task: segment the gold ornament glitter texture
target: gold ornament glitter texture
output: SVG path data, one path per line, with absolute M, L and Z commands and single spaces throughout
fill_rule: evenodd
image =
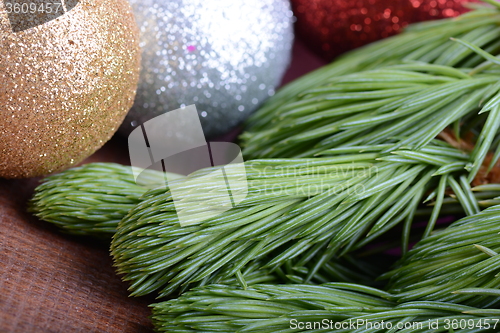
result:
M 20 32 L 13 33 L 3 0 L 0 0 L 0 177 L 19 178 L 38 176 L 58 171 L 80 162 L 101 147 L 115 132 L 133 103 L 139 74 L 140 63 L 139 34 L 130 6 L 126 0 L 82 0 L 71 10 L 54 20 Z

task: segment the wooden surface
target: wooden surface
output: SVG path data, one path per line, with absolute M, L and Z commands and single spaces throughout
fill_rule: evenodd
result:
M 26 204 L 38 182 L 37 178 L 27 180 L 0 180 L 0 332 L 128 332 L 132 333 L 153 332 L 148 318 L 149 314 L 148 305 L 154 301 L 150 298 L 128 298 L 127 287 L 114 272 L 107 244 L 62 234 L 48 224 L 40 221 L 26 212 Z M 126 157 L 117 137 L 87 161 L 121 161 L 120 151 Z
M 76 332 L 89 333 L 94 332 L 129 333 L 152 332 L 152 327 L 148 317 L 150 313 L 148 305 L 154 302 L 154 297 L 128 298 L 127 287 L 114 272 L 107 244 L 100 244 L 90 239 L 73 237 L 59 233 L 56 228 L 33 217 L 26 210 L 26 205 L 38 183 L 39 179 L 15 180 L 0 179 L 0 333 L 14 332 L 25 333 L 37 333 L 52 332 L 71 333 Z M 100 161 L 123 163 L 128 164 L 128 154 L 125 138 L 116 136 L 84 163 Z M 317 57 L 311 55 L 300 45 L 295 45 L 294 50 L 294 57 L 292 65 L 284 80 L 287 82 L 323 64 Z

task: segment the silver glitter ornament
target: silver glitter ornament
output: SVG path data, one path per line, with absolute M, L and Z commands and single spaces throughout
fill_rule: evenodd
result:
M 121 130 L 126 135 L 135 127 L 156 116 L 186 105 L 196 104 L 205 134 L 209 138 L 225 133 L 240 123 L 274 92 L 289 64 L 293 37 L 293 17 L 288 0 L 172 0 L 166 1 L 130 0 L 141 32 L 142 66 L 140 81 L 134 106 L 127 116 Z

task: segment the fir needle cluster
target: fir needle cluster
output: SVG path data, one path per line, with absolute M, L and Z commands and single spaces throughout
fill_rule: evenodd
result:
M 465 167 L 470 158 L 467 154 L 439 140 L 434 140 L 419 151 L 400 149 L 397 154 L 383 153 L 387 145 L 371 146 L 368 153 L 349 154 L 344 148 L 340 156 L 331 151 L 332 157 L 308 159 L 289 159 L 255 160 L 247 162 L 249 195 L 238 207 L 197 225 L 180 227 L 171 194 L 162 187 L 149 191 L 121 222 L 112 242 L 111 250 L 119 273 L 125 274 L 124 279 L 130 281 L 132 295 L 144 295 L 158 290 L 161 296 L 167 296 L 180 289 L 189 289 L 190 284 L 205 284 L 232 276 L 249 263 L 259 262 L 263 268 L 274 271 L 292 259 L 299 268 L 316 257 L 316 262 L 305 281 L 309 280 L 325 262 L 365 246 L 400 223 L 404 224 L 402 247 L 408 247 L 412 222 L 428 192 L 436 199 L 423 237 L 431 233 L 440 214 L 446 187 L 450 185 L 463 210 L 470 215 L 480 212 L 478 202 L 467 182 Z M 212 199 L 211 192 L 197 195 L 196 200 Z M 280 195 L 272 190 L 279 183 Z M 231 167 L 226 167 L 226 173 L 231 174 Z M 352 147 L 353 152 L 362 148 Z M 210 169 L 202 171 L 208 174 Z
M 457 304 L 433 301 L 397 303 L 389 300 L 393 295 L 383 291 L 358 285 L 339 283 L 330 283 L 318 286 L 297 284 L 283 285 L 255 285 L 244 290 L 235 286 L 212 285 L 191 290 L 176 299 L 151 305 L 153 314 L 152 319 L 158 332 L 262 332 L 266 333 L 285 332 L 354 332 L 358 333 L 391 332 L 415 333 L 420 332 L 471 332 L 494 331 L 493 327 L 499 328 L 498 317 L 500 310 L 489 310 Z M 429 326 L 430 322 L 436 322 L 435 328 Z
M 500 279 L 498 275 L 500 271 L 500 234 L 500 206 L 493 206 L 476 214 L 464 218 L 454 223 L 447 228 L 428 237 L 419 242 L 400 262 L 400 266 L 385 274 L 382 278 L 390 278 L 390 282 L 387 287 L 399 302 L 420 300 L 445 301 L 486 308 L 496 305 L 500 302 L 500 294 L 478 296 L 472 293 L 461 292 L 462 289 L 477 288 L 493 289 L 497 290 L 500 286 Z
M 449 124 L 455 123 L 456 129 L 460 121 L 467 120 L 487 96 L 480 96 L 481 92 L 495 94 L 498 90 L 498 84 L 493 77 L 498 77 L 498 70 L 494 70 L 489 63 L 485 63 L 483 55 L 468 47 L 449 39 L 454 37 L 494 54 L 500 51 L 500 14 L 497 9 L 483 7 L 457 18 L 413 25 L 402 34 L 367 46 L 351 52 L 330 64 L 295 81 L 282 89 L 249 119 L 247 132 L 242 135 L 245 158 L 290 157 L 309 157 L 329 147 L 347 146 L 361 142 L 374 143 L 396 133 L 411 131 L 414 135 L 407 135 L 409 142 L 423 144 L 434 137 Z M 479 71 L 493 73 L 490 89 L 475 80 Z M 365 116 L 371 112 L 378 113 L 378 117 L 370 119 Z M 427 76 L 419 76 L 419 71 L 428 72 Z M 394 65 L 389 73 L 383 68 Z M 428 104 L 433 98 L 437 105 Z M 389 112 L 399 110 L 395 116 Z M 447 109 L 454 112 L 448 116 Z M 434 73 L 440 77 L 431 78 Z M 475 77 L 472 81 L 467 81 L 471 77 Z
M 498 253 L 500 242 L 500 206 L 493 206 L 475 215 L 466 217 L 422 240 L 402 259 L 399 266 L 382 277 L 391 279 L 386 292 L 357 284 L 329 283 L 317 287 L 298 284 L 280 285 L 254 285 L 246 289 L 225 285 L 214 285 L 194 289 L 172 300 L 151 305 L 153 309 L 153 320 L 159 332 L 295 332 L 290 327 L 296 322 L 321 324 L 325 318 L 343 328 L 342 323 L 350 322 L 363 323 L 360 327 L 334 330 L 340 332 L 469 332 L 495 331 L 493 324 L 498 325 L 500 310 L 496 308 L 500 303 Z M 389 329 L 387 325 L 377 329 L 370 329 L 369 323 L 391 323 L 394 329 L 400 323 L 403 330 Z M 437 320 L 437 327 L 431 329 L 428 322 Z M 412 323 L 404 330 L 405 322 Z M 307 332 L 322 331 L 318 329 Z
M 115 233 L 118 223 L 128 211 L 140 202 L 139 198 L 151 187 L 155 187 L 164 182 L 165 174 L 151 170 L 147 170 L 142 179 L 143 183 L 137 184 L 134 180 L 131 167 L 110 163 L 91 163 L 53 175 L 44 179 L 42 184 L 36 188 L 35 194 L 30 203 L 30 211 L 42 220 L 55 224 L 65 232 L 78 235 L 88 235 L 109 238 Z

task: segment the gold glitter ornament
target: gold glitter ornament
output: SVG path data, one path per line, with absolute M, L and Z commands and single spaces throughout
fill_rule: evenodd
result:
M 0 177 L 11 178 L 22 178 L 43 175 L 64 169 L 81 161 L 102 146 L 118 128 L 133 103 L 139 75 L 140 62 L 139 33 L 129 3 L 125 0 L 81 0 L 72 8 L 46 23 L 35 25 L 28 23 L 25 30 L 13 32 L 16 28 L 8 14 L 12 0 L 0 0 Z M 35 0 L 39 4 L 47 1 Z

